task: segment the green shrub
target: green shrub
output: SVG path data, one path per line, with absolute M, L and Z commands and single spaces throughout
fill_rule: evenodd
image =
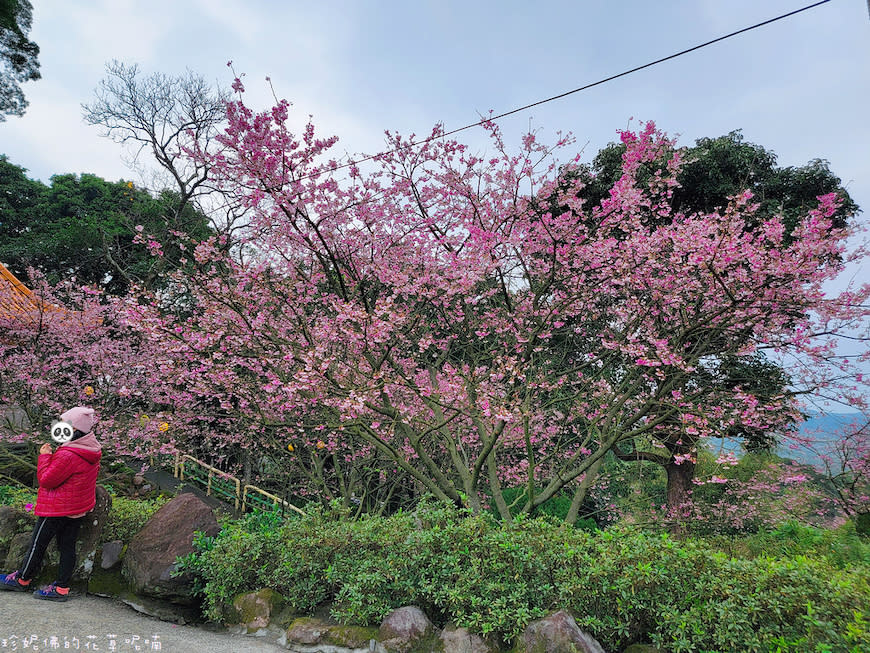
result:
M 285 595 L 285 583 L 276 583 L 278 571 L 282 567 L 286 546 L 283 536 L 282 521 L 278 513 L 265 513 L 255 511 L 238 520 L 222 519 L 220 532 L 214 538 L 197 533 L 193 540 L 194 552 L 179 559 L 178 573 L 191 573 L 194 578 L 194 592 L 204 598 L 204 612 L 209 619 L 220 620 L 238 593 L 269 587 Z
M 735 559 L 710 549 L 702 540 L 678 542 L 666 536 L 655 537 L 639 533 L 608 532 L 592 541 L 590 546 L 567 561 L 564 576 L 560 579 L 561 603 L 581 615 L 577 622 L 594 634 L 608 651 L 642 639 L 669 651 L 748 651 L 789 650 L 859 650 L 870 645 L 870 633 L 865 626 L 870 588 L 870 569 L 836 570 L 825 560 L 814 560 L 801 556 L 791 559 L 766 558 Z
M 169 500 L 164 496 L 153 499 L 135 499 L 118 496 L 113 496 L 109 515 L 101 536 L 101 542 L 109 542 L 115 540 L 120 540 L 128 543 L 134 535 L 138 533 L 152 515 Z
M 268 586 L 283 595 L 296 613 L 310 614 L 327 603 L 341 623 L 376 626 L 391 609 L 412 603 L 421 607 L 438 626 L 449 622 L 510 642 L 534 619 L 560 607 L 574 611 L 580 625 L 598 639 L 606 650 L 619 650 L 636 641 L 650 641 L 667 651 L 870 651 L 867 619 L 870 600 L 870 567 L 860 555 L 850 565 L 838 566 L 828 557 L 786 552 L 780 557 L 759 553 L 747 558 L 734 558 L 699 539 L 676 540 L 668 536 L 611 529 L 593 534 L 541 518 L 499 523 L 489 515 L 474 516 L 450 506 L 422 504 L 413 512 L 350 521 L 342 511 L 313 509 L 304 517 L 281 522 L 278 516 L 259 514 L 226 524 L 218 537 L 197 539 L 197 551 L 184 561 L 184 568 L 196 573 L 209 618 L 219 619 L 236 594 Z M 769 537 L 797 540 L 808 553 L 850 536 L 784 532 Z
M 809 651 L 826 650 L 865 651 L 870 644 L 870 631 L 866 626 L 868 598 L 867 574 L 856 575 L 834 570 L 824 564 L 804 558 L 781 560 L 759 558 L 754 560 L 724 560 L 700 574 L 692 593 L 695 601 L 678 611 L 669 611 L 659 615 L 660 621 L 650 639 L 656 644 L 675 653 L 682 651 L 715 650 L 769 651 L 776 646 L 782 650 Z
M 836 529 L 821 529 L 793 522 L 786 522 L 775 529 L 740 538 L 709 538 L 710 543 L 731 555 L 749 558 L 768 556 L 787 558 L 804 556 L 819 560 L 823 559 L 836 569 L 846 569 L 856 565 L 864 565 L 870 568 L 870 542 L 858 535 L 854 523 L 850 521 Z
M 0 485 L 0 505 L 6 505 L 15 507 L 22 510 L 28 504 L 35 504 L 37 495 L 35 490 L 22 486 L 18 486 Z

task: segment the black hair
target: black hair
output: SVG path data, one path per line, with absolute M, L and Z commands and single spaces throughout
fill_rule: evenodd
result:
M 73 435 L 70 441 L 74 441 L 86 435 L 87 434 L 77 429 L 74 429 L 73 434 Z

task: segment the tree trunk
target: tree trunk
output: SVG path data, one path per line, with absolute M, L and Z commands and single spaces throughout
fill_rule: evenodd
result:
M 690 460 L 683 460 L 680 464 L 668 463 L 665 467 L 667 474 L 667 505 L 669 518 L 675 523 L 671 531 L 682 532 L 681 522 L 685 519 L 682 508 L 690 500 L 693 485 L 692 481 L 694 477 L 695 463 Z
M 250 451 L 245 447 L 243 450 L 243 484 L 247 485 L 251 484 L 252 470 L 252 463 Z
M 571 505 L 565 519 L 566 524 L 575 525 L 576 523 L 580 509 L 592 485 L 598 477 L 600 468 L 605 458 L 601 457 L 588 469 L 575 493 Z

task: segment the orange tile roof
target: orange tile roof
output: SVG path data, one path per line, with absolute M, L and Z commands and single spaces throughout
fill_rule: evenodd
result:
M 64 320 L 75 317 L 83 321 L 83 314 L 43 300 L 13 275 L 4 265 L 0 262 L 0 323 L 4 320 L 13 320 L 23 327 L 23 322 L 29 321 L 29 326 L 39 325 L 54 317 Z M 102 324 L 102 318 L 87 322 L 91 326 Z
M 26 286 L 13 275 L 4 265 L 0 262 L 0 318 L 9 318 L 21 313 L 28 313 L 35 310 L 39 311 L 41 303 Z

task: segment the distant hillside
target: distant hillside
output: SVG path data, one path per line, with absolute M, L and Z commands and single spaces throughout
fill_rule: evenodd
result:
M 810 418 L 801 427 L 800 431 L 802 435 L 813 436 L 817 435 L 822 439 L 833 436 L 838 431 L 849 424 L 855 419 L 859 417 L 859 413 L 831 413 L 827 414 L 811 413 Z
M 800 435 L 811 439 L 820 443 L 819 448 L 824 448 L 825 443 L 836 439 L 838 432 L 860 417 L 860 413 L 830 413 L 826 414 L 812 413 L 809 419 L 802 424 L 799 430 Z M 777 453 L 784 457 L 793 459 L 806 464 L 815 465 L 820 463 L 817 454 L 813 451 L 804 447 L 792 449 L 787 445 L 780 445 Z
M 810 413 L 810 418 L 803 423 L 799 430 L 800 435 L 822 443 L 832 440 L 841 429 L 851 423 L 860 414 L 856 413 Z M 817 453 L 804 447 L 793 449 L 787 444 L 781 444 L 776 453 L 784 458 L 788 458 L 806 464 L 815 465 L 820 463 Z M 708 448 L 714 451 L 724 450 L 739 456 L 743 453 L 739 442 L 731 440 L 722 441 L 718 438 L 711 438 L 707 440 Z

